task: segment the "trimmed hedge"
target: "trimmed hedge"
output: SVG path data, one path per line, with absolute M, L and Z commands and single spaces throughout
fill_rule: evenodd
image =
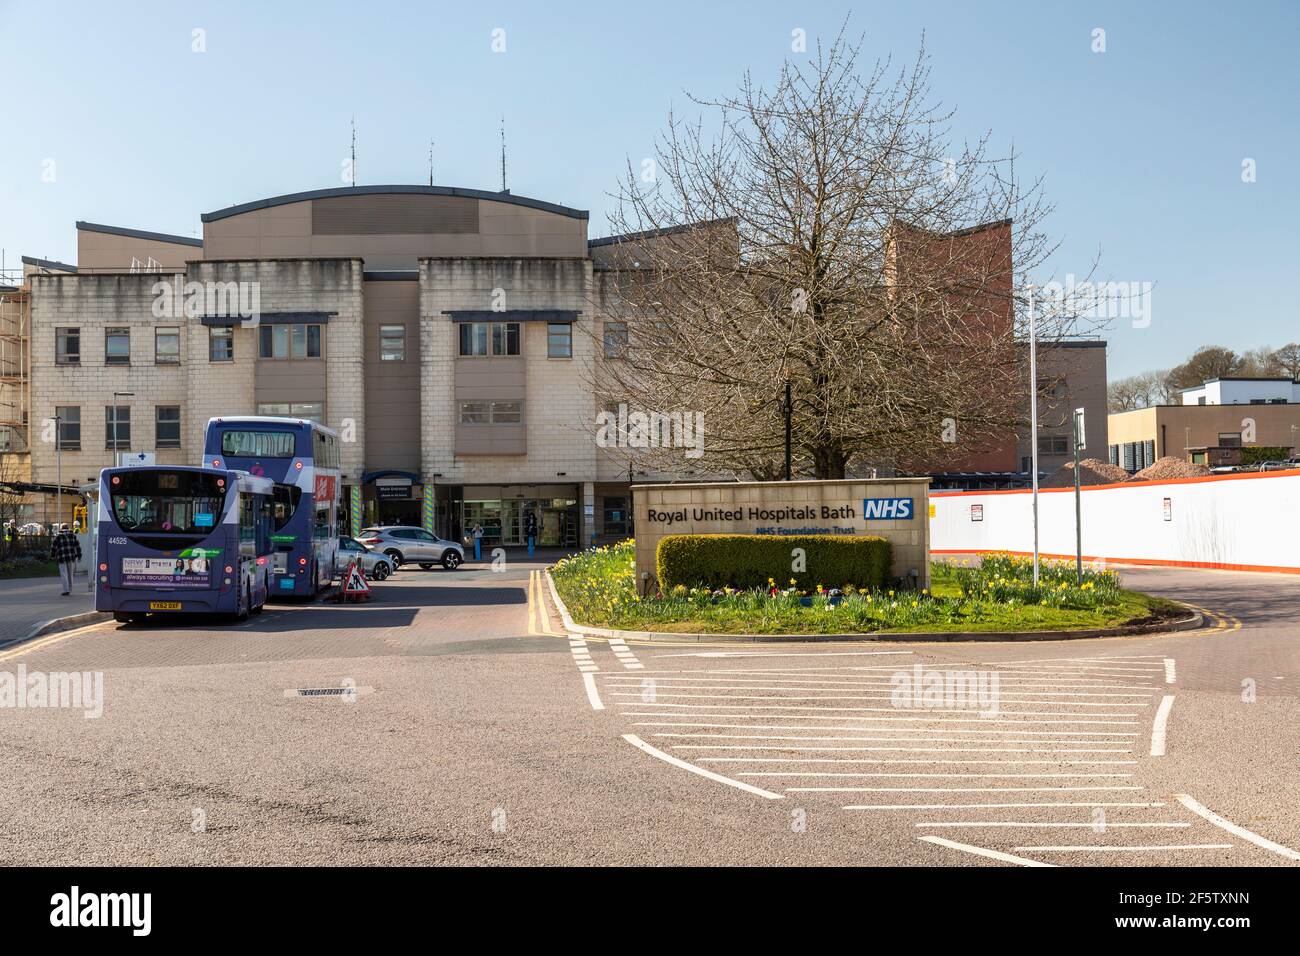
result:
M 892 547 L 888 540 L 876 536 L 822 535 L 783 536 L 743 534 L 717 535 L 669 535 L 660 540 L 656 553 L 656 568 L 660 587 L 665 593 L 675 586 L 748 589 L 769 587 L 769 578 L 784 589 L 793 577 L 799 590 L 813 590 L 819 583 L 828 589 L 851 584 L 858 588 L 884 588 L 888 582 L 892 561 Z M 806 571 L 792 572 L 794 548 L 802 548 L 806 553 Z

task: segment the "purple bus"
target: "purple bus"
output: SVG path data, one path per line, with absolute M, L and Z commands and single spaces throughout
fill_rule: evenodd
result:
M 338 541 L 341 510 L 341 443 L 338 433 L 311 420 L 269 416 L 235 416 L 210 419 L 206 426 L 203 466 L 237 469 L 275 481 L 272 590 L 273 596 L 312 598 L 338 576 Z
M 184 466 L 138 466 L 102 470 L 97 525 L 96 610 L 112 612 L 118 622 L 134 622 L 159 613 L 224 613 L 243 619 L 262 610 L 271 586 L 274 482 L 238 471 Z

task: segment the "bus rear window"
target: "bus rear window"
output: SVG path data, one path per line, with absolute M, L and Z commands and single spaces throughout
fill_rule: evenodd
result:
M 269 458 L 294 458 L 296 438 L 295 433 L 284 431 L 256 430 L 231 430 L 222 433 L 222 453 L 227 456 Z
M 216 475 L 195 472 L 142 470 L 121 472 L 113 476 L 117 483 L 110 485 L 114 517 L 123 531 L 143 533 L 211 534 L 220 522 L 227 489 Z

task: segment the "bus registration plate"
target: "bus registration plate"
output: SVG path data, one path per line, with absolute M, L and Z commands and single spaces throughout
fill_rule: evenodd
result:
M 176 601 L 152 601 L 149 605 L 150 611 L 165 610 L 180 610 L 182 606 L 182 602 Z

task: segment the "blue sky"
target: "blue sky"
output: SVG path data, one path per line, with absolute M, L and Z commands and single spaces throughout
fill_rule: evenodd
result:
M 8 267 L 25 254 L 74 261 L 76 219 L 186 235 L 198 234 L 200 213 L 275 194 L 340 185 L 352 115 L 357 118 L 359 183 L 428 182 L 428 141 L 434 138 L 436 183 L 499 189 L 499 123 L 505 115 L 512 192 L 591 210 L 591 235 L 607 233 L 605 213 L 624 162 L 648 156 L 670 108 L 689 111 L 685 91 L 713 95 L 734 89 L 744 69 L 771 78 L 789 51 L 792 29 L 826 37 L 851 9 L 853 30 L 866 32 L 865 55 L 911 59 L 923 35 L 932 58 L 934 96 L 957 110 L 954 133 L 972 138 L 990 130 L 995 149 L 1017 148 L 1023 176 L 1043 175 L 1056 210 L 1049 227 L 1064 243 L 1054 263 L 1057 274 L 1084 273 L 1100 251 L 1102 279 L 1155 283 L 1150 328 L 1118 320 L 1108 332 L 1111 377 L 1174 364 L 1202 343 L 1241 349 L 1300 339 L 1295 290 L 1300 142 L 1300 4 L 1145 3 L 945 2 L 894 4 L 657 2 L 653 4 L 570 3 L 65 3 L 0 1 L 0 44 L 9 108 L 0 147 L 0 241 Z M 1256 160 L 1257 182 L 1240 180 L 1244 158 Z M 1092 52 L 1092 30 L 1106 30 L 1106 53 Z M 495 28 L 505 29 L 506 53 L 490 50 Z M 205 30 L 206 53 L 192 52 L 194 29 Z M 42 180 L 53 159 L 54 182 Z

